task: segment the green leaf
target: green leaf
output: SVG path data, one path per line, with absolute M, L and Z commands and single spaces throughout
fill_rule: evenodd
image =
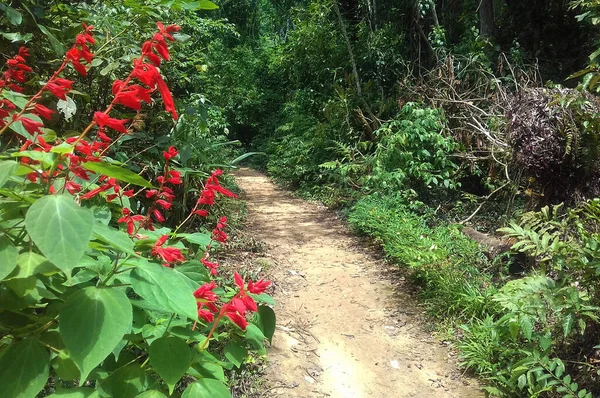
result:
M 220 8 L 214 3 L 208 0 L 200 0 L 198 1 L 188 1 L 182 2 L 180 3 L 180 7 L 185 10 L 189 10 L 193 11 L 202 9 L 205 10 L 212 10 Z
M 233 165 L 235 165 L 239 163 L 247 158 L 251 156 L 258 155 L 265 155 L 266 157 L 266 153 L 262 152 L 250 152 L 243 154 L 236 158 L 230 162 Z
M 207 233 L 201 233 L 197 232 L 197 233 L 188 234 L 186 233 L 177 235 L 178 237 L 182 237 L 188 241 L 188 242 L 193 244 L 197 244 L 204 248 L 210 243 L 211 239 L 211 235 Z
M 572 330 L 575 318 L 574 313 L 573 315 L 572 313 L 567 315 L 564 319 L 563 323 L 563 327 L 564 337 L 568 336 Z
M 57 269 L 45 257 L 33 252 L 24 252 L 19 255 L 17 259 L 17 272 L 10 275 L 11 278 L 26 278 L 33 275 L 53 272 L 57 272 Z
M 520 319 L 520 326 L 524 336 L 526 339 L 531 340 L 532 336 L 533 329 L 533 325 L 531 320 L 529 317 L 525 316 Z
M 234 341 L 230 341 L 224 348 L 224 354 L 227 359 L 231 362 L 238 368 L 239 368 L 248 354 L 248 350 L 244 345 L 239 342 Z
M 113 164 L 100 162 L 88 162 L 83 164 L 83 167 L 98 174 L 105 175 L 116 179 L 125 182 L 140 186 L 149 188 L 153 187 L 151 183 L 139 175 L 129 170 Z
M 7 397 L 34 398 L 43 388 L 49 376 L 50 360 L 50 354 L 36 340 L 30 339 L 26 339 L 20 341 L 8 348 L 4 354 L 0 357 L 0 389 L 2 397 Z
M 99 397 L 98 391 L 88 387 L 77 387 L 79 388 L 63 389 L 59 389 L 53 394 L 48 397 L 50 398 L 95 398 Z
M 249 294 L 255 301 L 264 303 L 268 305 L 275 306 L 276 304 L 275 300 L 269 295 L 266 293 L 262 293 L 258 295 L 254 294 Z
M 193 383 L 189 385 L 183 393 L 181 398 L 232 398 L 231 394 L 228 388 L 222 383 L 217 380 L 206 378 L 204 379 L 200 379 Z
M 12 160 L 6 160 L 1 162 L 0 163 L 0 188 L 3 187 L 10 178 L 17 170 L 19 165 L 16 161 Z
M 95 222 L 93 230 L 93 234 L 95 238 L 107 244 L 118 251 L 136 256 L 137 255 L 134 249 L 134 243 L 128 234 L 124 232 L 99 222 Z
M 527 383 L 527 379 L 526 374 L 522 374 L 518 379 L 518 387 L 519 389 L 523 389 Z
M 18 252 L 17 248 L 13 246 L 12 242 L 8 238 L 4 237 L 0 237 L 0 281 L 3 279 L 13 271 L 17 265 Z
M 172 394 L 176 384 L 185 374 L 190 365 L 192 355 L 189 346 L 181 339 L 177 337 L 164 337 L 156 340 L 152 343 L 149 349 L 149 355 L 150 363 L 159 376 L 165 381 L 169 388 L 170 395 Z
M 70 277 L 71 270 L 76 267 L 83 256 L 90 240 L 93 231 L 94 219 L 93 211 L 87 208 L 83 208 L 77 205 L 70 196 L 48 195 L 37 200 L 28 210 L 25 219 L 26 229 L 34 242 L 46 258 Z
M 101 76 L 105 76 L 112 71 L 118 68 L 120 64 L 119 62 L 115 61 L 110 63 L 106 66 L 99 72 Z
M 147 388 L 148 383 L 145 371 L 137 362 L 123 367 L 119 368 L 103 381 L 99 389 L 108 396 L 112 398 L 129 398 L 134 397 Z
M 225 376 L 223 368 L 225 368 L 222 365 L 215 362 L 209 362 L 201 361 L 193 365 L 187 372 L 197 378 L 204 378 L 213 379 L 217 380 L 221 382 L 225 382 Z M 232 370 L 233 368 L 233 363 L 227 363 Z
M 167 398 L 163 393 L 156 390 L 148 390 L 136 396 L 135 398 Z
M 22 41 L 25 43 L 29 42 L 33 37 L 34 36 L 30 33 L 23 35 L 19 33 L 15 32 L 10 33 L 2 32 L 1 31 L 0 35 L 14 43 Z
M 188 278 L 173 269 L 149 262 L 146 266 L 135 268 L 130 274 L 132 286 L 135 292 L 151 304 L 163 308 L 168 312 L 173 312 L 179 315 L 195 320 L 197 319 L 197 310 L 196 301 L 193 295 L 194 289 L 186 280 Z
M 93 369 L 107 357 L 121 341 L 124 335 L 130 331 L 132 320 L 132 307 L 127 296 L 123 291 L 113 288 L 107 288 L 87 287 L 71 295 L 60 312 L 59 330 L 64 343 L 70 353 L 72 358 L 81 371 L 81 382 L 85 380 L 89 373 Z
M 256 323 L 263 333 L 265 337 L 271 343 L 275 331 L 276 325 L 276 317 L 275 313 L 272 308 L 265 306 L 259 306 L 258 311 L 256 315 Z
M 53 369 L 60 378 L 64 380 L 77 380 L 80 376 L 80 372 L 75 363 L 67 352 L 64 350 L 59 353 L 57 357 L 53 359 L 52 364 Z
M 246 333 L 245 337 L 255 348 L 260 350 L 264 349 L 264 341 L 265 337 L 259 327 L 253 324 L 249 324 L 246 329 Z
M 56 53 L 58 56 L 62 57 L 65 53 L 65 49 L 61 42 L 44 26 L 39 24 L 37 26 L 43 34 L 47 36 L 53 49 Z
M 7 17 L 7 18 L 11 24 L 16 25 L 20 25 L 22 21 L 22 15 L 20 12 L 9 6 L 6 6 L 5 12 Z

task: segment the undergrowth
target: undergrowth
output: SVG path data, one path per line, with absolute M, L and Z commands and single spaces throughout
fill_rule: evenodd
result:
M 597 395 L 599 371 L 592 366 L 594 354 L 593 341 L 597 333 L 598 309 L 591 293 L 595 291 L 596 277 L 581 261 L 583 256 L 572 239 L 577 232 L 566 233 L 576 216 L 581 226 L 578 233 L 585 235 L 592 226 L 581 219 L 590 219 L 589 212 L 597 210 L 599 204 L 592 202 L 567 220 L 548 222 L 553 213 L 547 210 L 526 215 L 525 220 L 538 220 L 521 227 L 515 223 L 509 233 L 524 236 L 515 246 L 523 251 L 536 251 L 549 262 L 553 254 L 562 269 L 545 275 L 536 266 L 523 277 L 507 274 L 508 268 L 488 259 L 475 242 L 461 233 L 460 226 L 432 221 L 436 219 L 433 210 L 424 207 L 419 210 L 412 209 L 399 197 L 372 194 L 359 199 L 349 214 L 349 222 L 357 232 L 374 237 L 382 246 L 386 254 L 401 267 L 407 267 L 414 282 L 421 287 L 421 295 L 430 315 L 454 332 L 456 345 L 460 352 L 462 366 L 475 372 L 488 383 L 484 388 L 490 396 L 552 396 L 557 393 L 564 397 L 591 397 Z M 588 260 L 596 259 L 596 245 L 584 245 Z

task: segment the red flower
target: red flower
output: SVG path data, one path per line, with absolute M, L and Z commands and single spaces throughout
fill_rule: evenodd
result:
M 166 210 L 169 210 L 171 208 L 172 204 L 162 199 L 160 199 L 156 201 L 156 203 Z
M 266 281 L 262 279 L 256 282 L 252 282 L 252 281 L 248 282 L 247 290 L 251 293 L 256 294 L 260 294 L 266 291 L 267 288 L 271 285 L 271 281 Z
M 235 324 L 243 330 L 247 329 L 248 323 L 246 319 L 245 319 L 243 315 L 239 314 L 236 309 L 233 305 L 227 304 L 226 307 L 226 311 L 225 316 L 226 316 Z
M 174 146 L 170 146 L 166 152 L 163 152 L 163 155 L 165 159 L 167 161 L 177 156 L 178 155 L 178 151 L 176 150 Z
M 168 235 L 164 235 L 158 239 L 156 243 L 153 247 L 151 253 L 154 256 L 160 258 L 168 264 L 176 262 L 181 262 L 185 261 L 185 257 L 183 255 L 180 250 L 174 247 L 162 247 L 168 238 Z
M 236 272 L 238 271 L 234 271 L 234 279 L 235 283 L 240 290 L 243 290 L 244 288 L 244 283 L 243 279 L 240 274 Z
M 210 271 L 213 276 L 216 276 L 217 274 L 217 269 L 219 266 L 219 264 L 217 263 L 211 262 L 205 259 L 201 259 L 202 264 L 204 264 Z
M 34 104 L 34 109 L 35 113 L 44 118 L 47 120 L 50 120 L 55 111 L 51 110 L 45 106 L 40 104 Z
M 81 185 L 76 183 L 72 181 L 68 181 L 65 185 L 66 190 L 72 195 L 74 195 L 82 189 Z
M 212 322 L 214 319 L 214 315 L 218 310 L 215 304 L 217 297 L 215 293 L 212 290 L 216 288 L 216 285 L 214 281 L 210 281 L 212 282 L 205 284 L 200 287 L 193 293 L 195 298 L 197 299 L 198 316 L 208 322 Z M 208 310 L 203 309 L 205 306 Z
M 123 208 L 122 212 L 124 216 L 120 218 L 116 221 L 119 223 L 126 223 L 127 227 L 127 233 L 131 235 L 134 233 L 135 229 L 135 222 L 139 222 L 143 220 L 145 217 L 141 215 L 131 215 L 131 210 L 127 208 Z
M 196 210 L 195 212 L 194 210 L 194 214 L 195 214 L 202 217 L 207 217 L 208 215 L 208 211 L 206 210 Z
M 56 97 L 63 100 L 66 100 L 66 94 L 71 91 L 72 87 L 73 81 L 62 78 L 55 78 L 47 83 L 44 89 L 49 91 Z
M 30 119 L 25 117 L 20 117 L 22 118 L 18 119 L 22 123 L 24 128 L 31 134 L 33 135 L 37 132 L 40 132 L 40 128 L 44 126 L 42 123 L 34 121 Z
M 101 112 L 95 112 L 94 116 L 94 120 L 98 126 L 102 127 L 106 126 L 122 133 L 127 133 L 127 128 L 123 125 L 129 121 L 126 119 L 118 119 L 109 117 L 107 113 Z

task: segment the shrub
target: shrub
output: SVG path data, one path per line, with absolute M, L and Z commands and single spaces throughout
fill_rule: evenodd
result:
M 223 370 L 241 366 L 251 350 L 264 353 L 264 338 L 271 339 L 275 320 L 266 291 L 269 281 L 246 281 L 236 272 L 232 280 L 218 274 L 218 265 L 211 257 L 211 249 L 227 241 L 227 217 L 221 216 L 212 232 L 185 232 L 185 227 L 192 218 L 207 216 L 218 195 L 236 197 L 218 181 L 223 172 L 217 169 L 207 177 L 188 216 L 172 229 L 162 226 L 176 201 L 175 190 L 182 182 L 182 171 L 176 166 L 182 158 L 174 146 L 163 152 L 160 173 L 153 184 L 144 177 L 145 167 L 138 174 L 109 157 L 111 146 L 130 133 L 141 116 L 142 103 L 152 102 L 151 94 L 158 91 L 171 118 L 178 119 L 173 98 L 157 67 L 169 58 L 168 43 L 179 26 L 158 24 L 158 32 L 142 45 L 142 53 L 133 63 L 133 71 L 123 80 L 116 80 L 112 87 L 114 98 L 105 110 L 94 112 L 92 121 L 76 136 L 66 137 L 43 126 L 55 111 L 45 106 L 55 97 L 64 100 L 75 82 L 62 76 L 71 67 L 85 77 L 94 58 L 89 46 L 94 46 L 93 26 L 85 26 L 57 70 L 32 97 L 21 93 L 31 69 L 26 63 L 28 52 L 23 48 L 8 62 L 0 86 L 0 134 L 5 144 L 0 165 L 0 331 L 0 388 L 6 396 L 34 397 L 39 394 L 70 395 L 136 396 L 144 391 L 157 396 L 179 390 L 184 398 L 204 395 L 230 397 Z M 121 109 L 138 111 L 133 120 L 118 118 L 115 114 Z M 250 323 L 245 315 L 254 314 Z

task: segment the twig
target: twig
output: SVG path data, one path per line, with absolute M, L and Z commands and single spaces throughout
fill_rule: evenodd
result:
M 462 225 L 471 220 L 481 209 L 483 206 L 493 195 L 501 190 L 508 185 L 511 182 L 507 182 L 489 194 L 485 197 L 484 196 L 484 200 L 471 215 L 464 220 L 458 223 Z

